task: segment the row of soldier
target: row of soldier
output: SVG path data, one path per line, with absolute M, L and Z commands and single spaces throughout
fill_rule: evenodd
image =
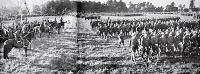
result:
M 177 21 L 181 18 L 177 17 L 169 17 L 171 18 L 155 19 L 147 19 L 131 20 L 113 20 L 109 19 L 109 18 L 105 20 L 101 20 L 91 21 L 90 23 L 92 28 L 94 29 L 98 29 L 98 34 L 102 37 L 106 38 L 110 36 L 119 35 L 121 31 L 123 35 L 130 35 L 128 34 L 131 30 L 135 31 L 137 27 L 137 30 L 142 30 L 145 26 L 145 28 L 149 27 L 148 28 L 160 29 L 162 30 L 167 28 L 170 27 L 164 24 L 167 23 L 171 23 L 173 21 Z
M 199 35 L 200 27 L 200 23 L 196 21 L 180 21 L 178 17 L 174 17 L 176 18 L 167 18 L 156 20 L 157 19 L 151 20 L 130 20 L 132 21 L 126 20 L 120 20 L 114 21 L 110 19 L 108 19 L 105 21 L 100 20 L 94 21 L 91 22 L 91 24 L 92 28 L 97 30 L 99 31 L 99 35 L 105 37 L 103 38 L 108 38 L 109 36 L 113 36 L 117 35 L 121 41 L 122 44 L 124 44 L 124 41 L 123 36 L 131 35 L 130 45 L 133 53 L 132 56 L 136 56 L 136 54 L 141 54 L 141 56 L 144 56 L 146 54 L 148 57 L 157 54 L 155 55 L 160 55 L 163 53 L 169 53 L 173 54 L 175 52 L 187 52 L 194 49 L 198 49 L 200 46 L 200 33 Z M 133 60 L 135 60 L 134 57 L 133 58 Z M 115 23 L 118 22 L 120 23 Z

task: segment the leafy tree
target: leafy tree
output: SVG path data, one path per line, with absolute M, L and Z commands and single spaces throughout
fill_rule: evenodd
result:
M 125 12 L 129 9 L 125 6 L 127 5 L 123 2 L 121 1 L 123 0 L 120 0 L 117 5 L 118 9 L 118 12 Z
M 173 1 L 171 4 L 172 7 L 175 7 L 175 3 Z
M 194 0 L 191 0 L 190 3 L 189 8 L 195 8 L 194 4 Z
M 156 10 L 158 12 L 163 12 L 163 9 L 165 8 L 161 7 L 157 7 Z
M 184 7 L 185 6 L 181 4 L 180 3 L 178 7 L 180 12 L 183 12 Z
M 42 11 L 41 7 L 39 5 L 35 5 L 34 4 L 32 13 L 35 14 L 40 15 Z
M 169 5 L 167 5 L 165 11 L 170 12 L 177 12 L 178 11 L 178 7 L 175 7 L 175 3 L 173 2 Z
M 129 5 L 129 11 L 132 12 L 162 12 L 163 11 L 163 7 L 155 7 L 152 3 L 148 2 L 144 2 L 136 4 L 131 4 L 133 3 L 129 2 L 130 7 Z

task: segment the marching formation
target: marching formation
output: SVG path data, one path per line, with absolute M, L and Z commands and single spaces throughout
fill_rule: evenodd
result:
M 63 27 L 64 29 L 64 23 L 62 18 L 61 17 L 59 24 L 56 20 L 56 19 L 55 17 L 55 21 L 52 21 L 48 20 L 48 19 L 41 22 L 36 21 L 32 22 L 26 21 L 22 23 L 12 24 L 14 25 L 6 27 L 2 24 L 1 23 L 0 33 L 1 35 L 0 36 L 1 44 L 4 43 L 3 46 L 3 53 L 4 59 L 8 59 L 8 54 L 12 49 L 13 47 L 18 48 L 24 48 L 25 50 L 25 54 L 27 57 L 27 48 L 31 43 L 32 40 L 37 37 L 38 33 L 39 34 L 40 38 L 43 33 L 47 33 L 48 34 L 48 38 L 52 33 L 57 32 L 59 35 L 60 33 L 60 31 Z
M 162 24 L 158 24 L 161 22 L 154 22 L 157 21 L 168 21 L 172 20 L 176 21 L 180 19 L 180 17 L 172 17 L 168 18 L 154 19 L 143 19 L 135 20 L 137 19 L 131 20 L 112 20 L 109 18 L 105 20 L 99 20 L 91 21 L 90 23 L 92 28 L 94 29 L 98 29 L 98 33 L 101 37 L 106 38 L 112 36 L 119 35 L 121 33 L 124 35 L 128 35 L 131 30 L 136 31 L 137 28 L 138 32 L 140 29 L 140 31 L 145 28 L 146 29 L 148 28 L 146 27 L 151 27 L 151 28 L 155 27 L 157 30 L 158 28 L 162 29 L 167 28 Z
M 200 45 L 200 21 L 182 21 L 181 22 L 180 17 L 170 17 L 170 18 L 150 19 L 130 20 L 112 20 L 108 18 L 109 19 L 103 20 L 99 20 L 91 21 L 90 25 L 91 23 L 92 28 L 98 31 L 97 34 L 102 38 L 108 38 L 114 36 L 118 36 L 121 41 L 120 43 L 124 44 L 124 38 L 122 37 L 131 36 L 130 43 L 132 54 L 132 60 L 135 61 L 136 59 L 135 57 L 139 55 L 140 56 L 144 58 L 151 58 L 151 56 L 155 55 L 160 56 L 161 54 L 165 54 L 169 53 L 173 56 L 177 52 L 182 52 L 180 53 L 188 52 L 194 50 L 199 49 Z

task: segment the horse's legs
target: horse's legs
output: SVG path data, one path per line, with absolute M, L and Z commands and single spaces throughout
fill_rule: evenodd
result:
M 25 53 L 26 58 L 27 56 L 27 47 L 24 47 Z
M 58 30 L 58 34 L 60 34 L 60 27 Z
M 135 53 L 133 51 L 132 56 L 132 58 L 131 58 L 134 63 L 136 62 Z
M 32 41 L 29 42 L 30 48 L 31 51 L 31 47 Z
M 187 46 L 184 42 L 182 52 L 185 52 L 185 50 L 187 47 Z
M 51 32 L 49 30 L 48 37 L 49 38 L 50 38 Z
M 136 62 L 136 58 L 135 55 L 137 53 L 132 50 L 131 60 L 135 63 Z
M 3 55 L 4 59 L 10 59 L 8 57 L 8 53 L 6 52 L 5 51 Z
M 119 41 L 119 47 L 121 47 L 122 41 Z
M 7 48 L 4 48 L 3 55 L 4 59 L 8 59 L 8 52 L 7 50 L 6 52 Z
M 39 35 L 41 39 L 41 37 L 42 33 L 40 31 Z
M 9 59 L 8 54 L 12 49 L 12 46 L 5 45 L 3 48 L 4 49 L 3 52 L 4 59 Z

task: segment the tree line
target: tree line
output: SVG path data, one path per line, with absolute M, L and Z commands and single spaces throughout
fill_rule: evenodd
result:
M 114 0 L 109 0 L 105 3 L 90 1 L 79 1 L 61 0 L 52 0 L 41 6 L 35 5 L 32 12 L 33 14 L 37 14 L 56 15 L 61 15 L 66 14 L 70 12 L 75 12 L 88 13 L 92 13 L 109 12 L 113 12 L 117 13 L 122 12 L 177 12 L 179 11 L 184 12 L 188 12 L 189 10 L 189 8 L 186 8 L 185 5 L 176 5 L 173 1 L 172 3 L 167 5 L 165 8 L 161 6 L 162 7 L 157 7 L 151 3 L 149 2 L 145 2 L 134 4 L 130 2 L 128 3 L 129 7 L 127 7 L 126 3 L 121 0 L 118 1 Z M 191 0 L 190 7 L 194 7 L 194 0 Z

